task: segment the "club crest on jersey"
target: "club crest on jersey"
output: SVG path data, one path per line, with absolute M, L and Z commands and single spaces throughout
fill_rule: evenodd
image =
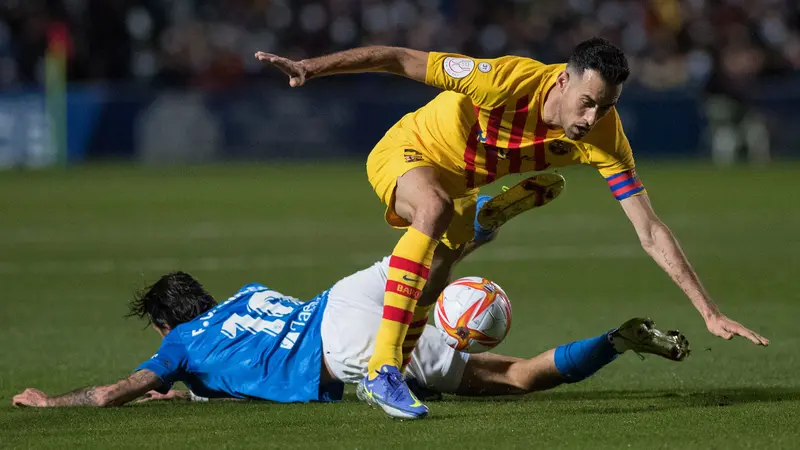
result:
M 446 73 L 453 78 L 460 79 L 469 75 L 475 69 L 475 62 L 472 60 L 467 58 L 453 57 L 445 57 L 443 64 L 443 68 Z
M 559 140 L 555 140 L 550 142 L 548 147 L 551 153 L 561 156 L 565 155 L 571 152 L 575 148 L 574 144 Z
M 404 158 L 405 162 L 410 163 L 419 161 L 423 161 L 423 156 L 420 152 L 413 149 L 405 149 L 404 152 Z

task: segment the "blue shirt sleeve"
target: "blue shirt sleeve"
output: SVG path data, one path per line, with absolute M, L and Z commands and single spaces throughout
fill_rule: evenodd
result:
M 149 370 L 156 374 L 163 381 L 163 386 L 158 389 L 159 392 L 166 393 L 171 389 L 173 383 L 182 379 L 185 373 L 186 361 L 186 355 L 185 348 L 180 340 L 177 332 L 173 332 L 168 334 L 163 340 L 162 344 L 156 353 L 148 360 L 139 365 L 136 370 Z
M 268 289 L 265 285 L 258 283 L 250 283 L 245 285 L 234 295 L 236 295 L 250 291 L 259 290 L 263 290 Z

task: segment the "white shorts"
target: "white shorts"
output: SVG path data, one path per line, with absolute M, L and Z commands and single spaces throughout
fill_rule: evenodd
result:
M 388 257 L 370 267 L 343 279 L 334 285 L 330 291 L 326 308 L 323 313 L 321 332 L 324 358 L 334 377 L 346 383 L 358 383 L 366 376 L 368 362 L 373 352 L 375 338 L 382 318 L 384 290 L 387 278 Z M 452 393 L 459 387 L 469 354 L 456 351 L 445 343 L 442 332 L 432 325 L 427 325 L 418 343 L 406 373 L 407 378 L 415 378 L 422 385 L 439 392 Z

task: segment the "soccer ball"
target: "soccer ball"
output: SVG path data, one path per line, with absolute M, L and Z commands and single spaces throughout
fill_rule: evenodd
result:
M 436 327 L 445 334 L 447 344 L 456 350 L 471 353 L 480 353 L 494 348 L 506 337 L 511 325 L 511 305 L 506 293 L 495 283 L 487 279 L 479 277 L 464 277 L 453 282 L 445 288 L 436 303 L 434 315 Z

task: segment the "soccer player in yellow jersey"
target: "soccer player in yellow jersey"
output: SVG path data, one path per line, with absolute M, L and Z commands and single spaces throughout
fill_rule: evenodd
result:
M 511 173 L 531 172 L 577 164 L 591 165 L 601 173 L 636 230 L 642 246 L 684 292 L 704 319 L 710 332 L 727 340 L 738 334 L 761 346 L 770 341 L 722 314 L 703 287 L 672 233 L 654 212 L 646 192 L 637 175 L 631 149 L 615 107 L 629 73 L 624 53 L 606 40 L 595 37 L 578 45 L 566 64 L 547 65 L 529 58 L 509 56 L 485 60 L 459 55 L 389 47 L 363 47 L 298 62 L 267 53 L 256 53 L 256 59 L 277 67 L 289 76 L 290 87 L 302 86 L 308 79 L 343 73 L 389 72 L 440 88 L 444 91 L 417 111 L 407 114 L 387 132 L 368 157 L 367 170 L 369 181 L 387 207 L 386 220 L 392 226 L 407 229 L 392 253 L 385 292 L 383 317 L 365 380 L 359 386 L 359 396 L 400 417 L 424 417 L 429 410 L 408 391 L 401 374 L 426 322 L 430 308 L 450 277 L 450 272 L 473 237 L 478 188 Z

